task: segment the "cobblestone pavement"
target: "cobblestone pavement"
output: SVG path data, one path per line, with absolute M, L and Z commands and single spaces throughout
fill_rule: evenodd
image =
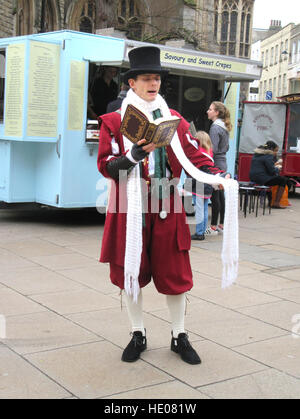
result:
M 20 205 L 0 208 L 0 398 L 39 398 L 188 399 L 227 398 L 300 398 L 300 230 L 299 226 L 300 198 L 298 193 L 291 201 L 292 206 L 284 210 L 272 210 L 271 214 L 247 214 L 246 219 L 240 211 L 240 258 L 238 283 L 223 291 L 220 286 L 221 266 L 220 253 L 222 242 L 222 236 L 207 237 L 204 242 L 192 242 L 191 259 L 195 285 L 188 295 L 186 327 L 193 345 L 202 359 L 202 364 L 193 366 L 183 363 L 176 354 L 170 351 L 170 321 L 164 296 L 157 294 L 152 284 L 144 289 L 144 310 L 148 341 L 148 348 L 134 365 L 120 361 L 122 350 L 129 341 L 129 324 L 125 307 L 121 310 L 119 291 L 110 284 L 108 266 L 98 263 L 104 218 L 93 210 L 59 210 Z

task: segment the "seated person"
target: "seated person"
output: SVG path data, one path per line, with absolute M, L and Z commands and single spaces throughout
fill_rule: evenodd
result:
M 258 147 L 254 150 L 254 154 L 252 158 L 249 177 L 251 181 L 256 183 L 260 185 L 273 186 L 278 185 L 278 188 L 275 200 L 272 206 L 274 208 L 286 208 L 280 205 L 280 201 L 284 193 L 285 187 L 288 183 L 288 178 L 279 175 L 280 169 L 280 164 L 278 168 L 275 165 L 277 159 L 277 155 L 279 147 L 275 142 L 271 141 L 267 141 L 267 143 Z

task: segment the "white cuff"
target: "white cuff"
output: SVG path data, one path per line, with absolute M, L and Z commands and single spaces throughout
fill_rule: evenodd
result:
M 131 150 L 129 150 L 126 155 L 126 156 L 131 162 L 136 164 L 140 162 L 138 161 L 137 161 L 133 158 L 131 154 Z

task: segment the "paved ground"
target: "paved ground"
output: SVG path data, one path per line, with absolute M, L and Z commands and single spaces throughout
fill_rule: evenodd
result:
M 154 398 L 171 399 L 244 398 L 300 398 L 300 230 L 299 226 L 300 194 L 291 199 L 292 206 L 285 210 L 273 210 L 270 216 L 240 215 L 240 261 L 238 283 L 225 291 L 220 288 L 221 265 L 220 260 L 221 236 L 211 237 L 203 242 L 193 242 L 191 256 L 195 286 L 189 294 L 186 317 L 186 327 L 193 342 L 203 361 L 201 365 L 190 366 L 182 362 L 170 349 L 170 325 L 165 299 L 150 286 L 144 292 L 145 321 L 148 338 L 148 349 L 137 363 L 127 364 L 120 361 L 122 350 L 130 339 L 126 308 L 121 311 L 119 292 L 108 281 L 108 266 L 97 263 L 103 227 L 103 218 L 94 211 L 64 211 L 44 209 L 33 209 L 21 206 L 0 210 L 0 398 L 102 398 L 123 399 Z

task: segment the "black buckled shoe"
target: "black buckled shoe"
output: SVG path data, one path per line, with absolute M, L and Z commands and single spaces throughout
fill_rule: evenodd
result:
M 134 362 L 140 358 L 140 356 L 141 352 L 145 350 L 147 346 L 147 343 L 146 336 L 143 336 L 142 332 L 138 331 L 136 331 L 132 333 L 131 332 L 132 338 L 131 340 L 123 352 L 122 357 L 122 361 L 127 362 Z
M 172 337 L 171 346 L 171 350 L 180 355 L 183 361 L 193 365 L 202 363 L 201 362 L 201 360 L 197 353 L 193 348 L 190 343 L 188 339 L 188 335 L 185 333 L 180 333 L 176 339 Z

